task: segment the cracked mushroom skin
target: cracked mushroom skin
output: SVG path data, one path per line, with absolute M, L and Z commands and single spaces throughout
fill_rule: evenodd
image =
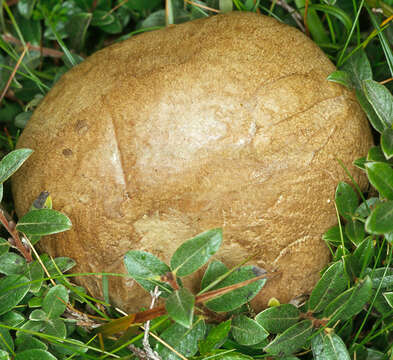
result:
M 318 47 L 300 32 L 271 18 L 249 13 L 232 13 L 199 20 L 140 35 L 97 52 L 63 76 L 42 101 L 19 139 L 18 146 L 34 149 L 34 153 L 12 179 L 17 215 L 23 215 L 41 191 L 50 191 L 56 209 L 68 215 L 74 224 L 72 230 L 42 239 L 40 248 L 53 256 L 69 256 L 77 261 L 76 272 L 124 272 L 123 257 L 128 250 L 137 249 L 151 252 L 166 262 L 181 243 L 197 234 L 212 228 L 223 227 L 224 241 L 216 257 L 231 267 L 253 255 L 252 263 L 279 274 L 268 282 L 253 302 L 256 311 L 263 308 L 272 296 L 285 303 L 296 296 L 309 292 L 319 278 L 319 271 L 329 262 L 329 251 L 321 239 L 324 231 L 337 222 L 334 206 L 334 193 L 338 182 L 348 178 L 336 159 L 341 159 L 363 190 L 367 184 L 366 177 L 351 164 L 353 160 L 366 154 L 373 141 L 369 126 L 352 92 L 325 79 L 335 68 Z M 130 278 L 109 277 L 109 293 L 113 304 L 134 312 L 149 303 L 149 295 Z M 77 280 L 95 296 L 102 296 L 102 279 L 98 276 L 85 276 Z M 198 288 L 201 271 L 186 281 L 194 290 Z

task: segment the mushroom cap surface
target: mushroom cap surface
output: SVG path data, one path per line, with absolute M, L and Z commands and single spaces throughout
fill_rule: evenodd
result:
M 194 21 L 143 34 L 99 51 L 61 77 L 35 111 L 19 140 L 18 146 L 34 149 L 33 155 L 13 177 L 13 189 L 17 214 L 22 216 L 42 190 L 50 191 L 56 209 L 68 214 L 73 224 L 72 230 L 41 239 L 40 247 L 53 256 L 69 256 L 77 261 L 76 272 L 125 272 L 123 257 L 126 252 L 134 249 L 149 251 L 168 263 L 175 249 L 184 241 L 206 230 L 219 227 L 223 228 L 224 242 L 215 257 L 231 267 L 253 255 L 251 262 L 269 271 L 277 271 L 280 275 L 269 281 L 253 301 L 256 310 L 263 308 L 272 296 L 285 303 L 294 297 L 309 292 L 319 278 L 319 271 L 329 262 L 329 251 L 320 236 L 337 221 L 334 205 L 334 193 L 338 182 L 348 178 L 336 159 L 342 160 L 362 189 L 367 185 L 366 177 L 352 165 L 352 161 L 366 154 L 373 141 L 368 123 L 352 92 L 325 79 L 336 68 L 317 46 L 299 31 L 266 16 L 235 12 Z M 109 277 L 109 294 L 114 304 L 131 312 L 149 304 L 149 294 L 130 278 Z M 77 280 L 95 296 L 102 296 L 102 280 L 100 276 L 83 276 Z M 185 281 L 194 291 L 198 289 L 201 271 Z

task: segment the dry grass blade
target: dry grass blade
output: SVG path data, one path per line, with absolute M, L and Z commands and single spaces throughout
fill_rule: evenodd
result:
M 217 13 L 220 13 L 220 11 L 216 9 L 209 7 L 208 6 L 196 3 L 190 0 L 184 0 L 184 2 L 189 4 L 200 8 L 206 10 Z
M 28 46 L 26 46 L 23 51 L 16 64 L 6 84 L 0 97 L 0 103 L 1 103 L 10 86 L 13 79 L 28 49 Z
M 384 85 L 385 84 L 390 82 L 393 81 L 393 77 L 386 79 L 382 81 L 380 81 L 380 84 Z

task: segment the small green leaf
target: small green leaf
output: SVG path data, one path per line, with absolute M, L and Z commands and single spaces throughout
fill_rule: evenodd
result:
M 356 96 L 358 101 L 365 113 L 366 113 L 371 125 L 377 132 L 382 133 L 386 127 L 383 122 L 382 122 L 378 116 L 370 103 L 361 89 L 356 89 Z
M 0 360 L 11 360 L 10 354 L 9 353 L 5 351 L 0 349 Z
M 344 182 L 340 182 L 336 190 L 335 199 L 338 210 L 341 216 L 348 220 L 351 220 L 359 203 L 359 201 L 356 193 L 351 186 Z
M 393 164 L 392 161 L 388 161 L 383 153 L 383 152 L 380 146 L 374 146 L 370 148 L 367 155 L 367 162 L 384 162 L 389 164 Z
M 185 242 L 176 250 L 171 259 L 171 266 L 173 273 L 180 277 L 186 276 L 194 272 L 208 261 L 210 257 L 218 251 L 222 241 L 222 229 L 213 229 L 200 234 Z
M 265 351 L 270 354 L 283 356 L 284 355 L 290 355 L 302 348 L 310 337 L 313 331 L 313 326 L 311 320 L 304 320 L 297 323 L 289 328 L 283 333 L 277 336 L 269 345 L 264 348 Z
M 44 271 L 41 265 L 38 261 L 34 261 L 34 262 L 28 264 L 27 269 L 26 276 L 32 281 L 30 289 L 30 292 L 35 293 L 37 293 L 41 288 L 43 281 L 44 275 Z
M 311 343 L 311 347 L 315 360 L 349 360 L 351 359 L 345 344 L 341 338 L 337 335 L 333 333 L 329 333 L 325 334 L 321 332 L 312 338 Z
M 192 328 L 194 310 L 195 298 L 193 294 L 189 290 L 185 288 L 180 289 L 175 291 L 170 295 L 166 301 L 165 306 L 169 316 L 175 321 L 181 325 L 187 328 Z
M 352 89 L 353 85 L 349 75 L 347 72 L 339 70 L 338 70 L 336 71 L 335 71 L 328 76 L 327 79 L 329 81 L 335 82 L 345 86 L 350 89 Z
M 22 112 L 17 115 L 14 120 L 14 122 L 15 126 L 23 130 L 30 119 L 32 115 L 32 112 L 28 111 L 29 112 Z
M 63 314 L 66 308 L 69 298 L 67 289 L 62 285 L 56 285 L 49 290 L 45 297 L 42 305 L 42 309 L 46 312 L 48 318 L 53 319 L 57 318 Z
M 384 129 L 392 126 L 393 118 L 393 97 L 389 90 L 383 85 L 376 81 L 369 79 L 362 82 L 363 86 L 363 90 L 367 99 L 370 103 L 378 117 L 384 125 Z
M 389 305 L 389 306 L 393 308 L 393 292 L 386 292 L 384 293 L 383 294 L 383 295 Z
M 9 330 L 4 328 L 0 327 L 0 349 L 6 351 L 13 351 L 14 349 L 14 343 L 13 338 L 10 334 Z
M 335 253 L 334 254 L 333 259 L 334 263 L 336 261 L 340 261 L 342 257 L 349 254 L 349 252 L 345 246 L 339 245 L 337 248 Z
M 349 245 L 349 241 L 344 231 L 343 231 L 341 235 L 340 226 L 336 225 L 327 230 L 323 235 L 322 238 L 324 241 L 329 243 L 335 246 L 338 246 L 341 245 L 343 241 L 345 245 Z M 342 235 L 343 239 L 342 241 L 341 237 Z
M 198 346 L 199 348 L 199 352 L 203 355 L 207 354 L 214 350 L 218 348 L 224 343 L 228 336 L 229 332 L 231 328 L 231 319 L 220 323 L 212 328 L 205 339 L 199 342 Z
M 71 222 L 68 217 L 61 213 L 52 209 L 39 209 L 37 210 L 30 211 L 20 219 L 16 226 L 17 230 L 18 230 L 28 235 L 40 235 L 40 236 L 58 233 L 64 231 L 69 230 L 72 226 Z
M 368 178 L 371 184 L 377 189 L 381 196 L 390 200 L 393 200 L 393 170 L 391 166 L 386 163 L 382 162 L 370 162 L 365 164 Z
M 373 307 L 381 314 L 385 314 L 391 311 L 391 309 L 389 305 L 383 295 L 383 293 L 378 293 L 373 304 Z
M 9 311 L 0 317 L 0 322 L 9 326 L 15 327 L 19 325 L 25 321 L 25 317 L 23 315 L 16 311 Z
M 250 301 L 255 297 L 264 285 L 267 279 L 261 279 L 247 285 L 215 298 L 206 302 L 205 306 L 211 310 L 217 312 L 226 312 L 231 311 Z M 238 269 L 225 278 L 210 290 L 214 290 L 239 283 L 253 278 L 260 275 L 261 269 L 255 266 L 243 266 Z
M 150 11 L 157 7 L 160 3 L 160 0 L 148 0 L 150 1 L 142 0 L 132 0 L 134 1 L 129 1 L 124 4 L 124 6 L 132 10 L 138 11 L 139 12 Z
M 360 276 L 359 275 L 361 270 L 359 262 L 359 258 L 355 257 L 353 253 L 350 253 L 343 256 L 342 259 L 344 263 L 344 266 L 345 272 L 350 279 L 355 279 Z
M 375 270 L 369 269 L 367 269 L 366 274 L 370 276 L 372 283 L 373 290 L 374 289 L 378 289 L 380 286 L 381 290 L 392 289 L 393 291 L 393 268 L 391 267 L 382 267 L 380 268 L 376 268 Z
M 167 328 L 160 336 L 163 341 L 168 344 L 181 354 L 186 357 L 190 357 L 194 355 L 198 350 L 198 342 L 204 338 L 206 330 L 206 326 L 203 320 L 197 320 L 193 325 L 192 329 L 188 329 L 176 323 Z M 162 359 L 169 360 L 178 360 L 179 358 L 175 353 L 162 344 L 158 343 L 155 349 L 158 352 Z
M 44 264 L 48 271 L 51 276 L 58 276 L 60 270 L 60 273 L 64 273 L 72 268 L 76 265 L 76 263 L 73 259 L 66 257 L 59 257 L 54 259 L 54 260 L 50 258 L 46 255 L 42 256 L 41 255 L 42 262 L 43 260 Z
M 273 307 L 272 307 L 262 311 L 256 316 L 255 320 L 265 329 L 270 333 L 276 334 L 281 333 L 285 331 L 299 321 L 300 312 L 294 305 L 290 304 L 285 304 Z
M 372 283 L 371 279 L 367 276 L 364 280 L 359 281 L 359 282 L 356 286 L 349 289 L 337 297 L 325 307 L 323 314 L 324 317 L 330 318 L 330 324 L 335 324 L 338 320 L 345 321 L 349 319 L 358 314 L 369 300 L 372 294 Z
M 355 212 L 355 216 L 364 218 L 364 219 L 368 217 L 377 204 L 380 203 L 380 199 L 376 197 L 372 197 L 368 199 L 365 202 L 361 203 Z M 366 205 L 367 203 L 367 207 Z
M 354 347 L 356 350 L 356 359 L 359 360 L 387 360 L 386 355 L 386 353 L 381 352 L 371 348 L 366 348 L 365 346 L 354 343 Z
M 127 270 L 131 277 L 135 279 L 143 288 L 150 292 L 152 292 L 157 285 L 163 297 L 167 297 L 173 290 L 169 285 L 161 281 L 160 278 L 171 271 L 168 265 L 167 265 L 150 253 L 143 251 L 128 251 L 123 259 Z
M 365 170 L 366 157 L 362 157 L 357 159 L 353 162 L 354 165 L 362 170 Z
M 19 329 L 16 333 L 17 338 L 18 337 L 22 335 L 27 333 L 22 330 L 41 332 L 42 331 L 44 322 L 34 321 L 28 320 L 20 326 L 20 331 Z
M 166 23 L 165 17 L 166 19 L 165 9 L 155 11 L 148 16 L 142 21 L 140 22 L 138 27 L 141 29 L 157 28 L 161 27 L 165 27 Z
M 36 309 L 32 311 L 29 317 L 30 320 L 35 321 L 44 321 L 48 319 L 46 312 L 40 309 Z
M 237 342 L 242 345 L 252 345 L 257 344 L 267 338 L 269 334 L 258 322 L 247 317 L 243 315 L 239 315 L 234 317 L 232 323 L 232 335 Z
M 42 306 L 43 298 L 41 297 L 34 297 L 30 299 L 29 298 L 28 304 L 29 308 L 37 308 Z
M 354 245 L 358 245 L 364 239 L 365 235 L 365 233 L 364 224 L 357 220 L 348 220 L 347 224 L 345 226 L 345 233 L 350 240 Z
M 33 12 L 34 7 L 36 3 L 36 0 L 19 0 L 17 4 L 17 7 L 20 14 L 27 19 L 31 19 L 30 18 Z
M 18 352 L 14 358 L 14 360 L 57 360 L 55 359 L 57 358 L 47 351 L 40 349 L 31 349 L 20 352 Z
M 94 10 L 93 15 L 91 22 L 91 25 L 94 26 L 102 26 L 109 25 L 115 21 L 115 16 L 108 11 L 98 10 Z
M 59 318 L 54 318 L 47 321 L 43 322 L 42 332 L 48 335 L 49 335 L 64 339 L 66 336 L 66 332 L 67 332 L 65 324 L 63 319 Z
M 393 232 L 389 232 L 384 234 L 386 240 L 389 244 L 393 244 Z
M 67 346 L 66 347 L 59 344 L 59 345 L 51 343 L 51 348 L 55 350 L 57 355 L 59 359 L 71 359 L 77 353 L 84 353 L 88 351 L 88 349 L 84 343 L 78 340 L 73 339 L 73 343 L 71 344 L 67 344 Z M 81 359 L 84 358 L 80 356 Z
M 369 216 L 366 221 L 365 227 L 367 232 L 374 234 L 381 234 L 388 233 L 393 231 L 393 201 L 387 201 L 389 202 L 382 203 L 376 206 L 376 207 Z
M 370 63 L 364 50 L 360 49 L 354 53 L 345 63 L 340 69 L 348 73 L 351 80 L 357 89 L 362 89 L 362 81 L 374 78 L 373 77 L 372 70 Z
M 383 131 L 381 138 L 381 147 L 386 159 L 391 159 L 393 156 L 393 130 L 392 128 L 388 128 Z
M 31 155 L 33 151 L 29 149 L 19 149 L 13 151 L 9 153 L 5 156 L 3 158 L 0 162 L 0 183 L 5 182 L 27 159 Z
M 353 253 L 353 255 L 358 261 L 360 267 L 360 271 L 359 276 L 362 277 L 365 270 L 372 260 L 374 255 L 374 247 L 372 238 L 368 237 L 361 242 Z
M 224 13 L 229 12 L 233 10 L 233 1 L 231 0 L 219 0 L 219 8 L 221 13 Z
M 29 43 L 33 45 L 39 45 L 42 37 L 42 26 L 40 22 L 25 18 L 20 16 L 16 16 L 16 20 L 19 26 L 23 37 L 26 43 Z M 28 103 L 25 108 L 25 111 L 27 111 L 31 108 Z M 29 103 L 30 103 L 32 96 L 31 94 L 28 98 Z M 30 53 L 35 52 L 32 50 L 30 50 Z M 26 1 L 31 2 L 31 0 Z M 38 95 L 37 93 L 33 95 Z M 19 6 L 19 1 L 18 4 Z
M 47 345 L 43 342 L 32 336 L 22 333 L 21 335 L 17 337 L 15 343 L 19 352 L 21 352 L 25 350 L 37 349 L 46 350 L 48 349 Z
M 26 260 L 22 257 L 12 252 L 10 252 L 0 256 L 0 273 L 3 274 L 7 275 L 16 274 L 21 274 L 25 272 L 26 272 L 27 268 Z
M 4 254 L 8 253 L 8 252 L 10 248 L 10 243 L 5 239 L 0 237 L 0 256 Z
M 109 14 L 111 15 L 108 15 L 113 17 L 113 21 L 109 24 L 105 25 L 100 25 L 99 28 L 103 31 L 110 34 L 116 34 L 121 32 L 123 28 L 122 23 L 120 20 L 119 16 L 116 15 L 118 14 Z
M 229 270 L 225 264 L 218 260 L 214 260 L 209 263 L 209 264 L 205 272 L 201 281 L 201 289 L 203 290 L 209 286 L 212 283 L 225 274 L 229 272 Z
M 71 16 L 68 21 L 66 26 L 66 30 L 69 35 L 69 46 L 70 46 L 77 51 L 80 51 L 84 46 L 86 38 L 88 28 L 92 19 L 92 13 L 81 12 Z
M 310 298 L 308 304 L 308 309 L 313 312 L 317 313 L 324 310 L 325 307 L 347 287 L 349 279 L 344 271 L 343 265 L 342 261 L 338 261 L 330 266 L 324 273 L 322 277 L 318 282 L 311 293 Z
M 24 297 L 30 288 L 29 281 L 26 277 L 19 275 L 10 275 L 0 279 L 0 315 L 4 314 L 13 309 Z

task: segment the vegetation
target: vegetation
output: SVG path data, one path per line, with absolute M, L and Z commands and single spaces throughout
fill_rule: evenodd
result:
M 393 99 L 392 95 L 393 63 L 393 29 L 390 25 L 393 15 L 393 0 L 312 0 L 208 0 L 204 1 L 110 0 L 11 0 L 2 2 L 0 17 L 1 36 L 0 41 L 1 126 L 0 145 L 3 157 L 0 163 L 0 193 L 2 200 L 0 219 L 4 229 L 0 244 L 0 359 L 174 359 L 267 359 L 366 360 L 393 359 Z M 50 196 L 44 193 L 33 203 L 29 212 L 15 223 L 8 214 L 14 214 L 8 179 L 32 153 L 27 149 L 15 150 L 16 141 L 35 107 L 62 74 L 102 47 L 143 32 L 233 9 L 241 11 L 255 11 L 272 16 L 309 34 L 339 68 L 328 79 L 353 89 L 373 128 L 377 145 L 370 149 L 366 157 L 353 160 L 367 175 L 372 187 L 368 194 L 362 194 L 348 172 L 348 183 L 338 183 L 335 200 L 338 224 L 322 235 L 332 254 L 332 261 L 307 300 L 283 305 L 272 300 L 269 308 L 255 315 L 246 304 L 263 286 L 270 276 L 261 269 L 244 264 L 230 270 L 219 261 L 210 259 L 224 240 L 219 229 L 210 230 L 186 242 L 177 249 L 168 265 L 148 252 L 129 251 L 124 258 L 130 276 L 151 293 L 153 302 L 160 295 L 165 298 L 165 306 L 156 306 L 136 314 L 122 314 L 107 303 L 89 297 L 84 290 L 68 281 L 73 274 L 64 274 L 76 264 L 70 258 L 51 259 L 46 254 L 38 255 L 33 247 L 42 236 L 66 230 L 72 225 L 66 216 L 52 209 Z M 181 278 L 195 271 L 210 260 L 202 281 L 200 293 L 195 295 L 182 286 Z M 217 321 L 207 323 L 198 310 L 202 304 L 211 311 Z M 230 312 L 226 318 L 218 316 L 222 312 Z M 116 274 L 102 274 L 104 278 Z

